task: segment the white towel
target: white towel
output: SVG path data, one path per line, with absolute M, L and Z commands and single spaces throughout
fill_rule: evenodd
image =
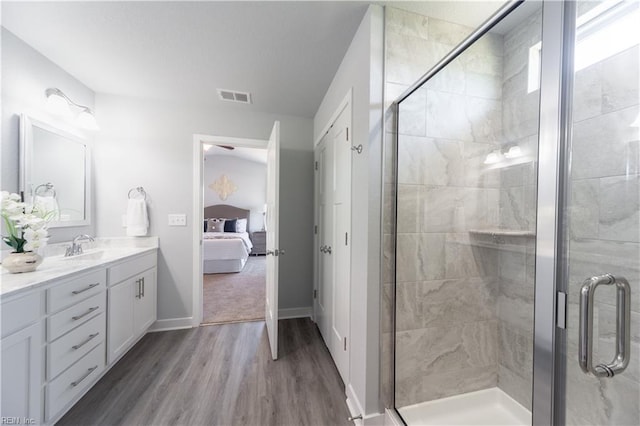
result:
M 38 211 L 46 213 L 48 220 L 52 220 L 57 221 L 60 217 L 58 204 L 56 198 L 52 196 L 42 196 L 36 195 L 34 198 L 34 206 Z
M 127 236 L 146 236 L 149 223 L 148 219 L 146 201 L 142 198 L 137 199 L 131 198 L 128 201 L 127 213 L 126 217 L 127 233 L 126 231 Z

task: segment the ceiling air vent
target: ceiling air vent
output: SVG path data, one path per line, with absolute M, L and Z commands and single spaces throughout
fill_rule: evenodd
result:
M 250 93 L 223 89 L 217 89 L 218 94 L 220 99 L 224 101 L 236 102 L 250 104 L 251 102 L 251 97 Z

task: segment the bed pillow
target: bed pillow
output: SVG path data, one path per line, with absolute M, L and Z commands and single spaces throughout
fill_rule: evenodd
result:
M 225 219 L 223 219 L 209 218 L 207 224 L 207 231 L 205 232 L 224 232 L 224 225 Z
M 236 232 L 236 227 L 237 219 L 226 219 L 224 223 L 224 232 Z
M 246 226 L 247 228 L 247 219 L 237 219 L 236 226 L 236 232 L 239 233 L 246 233 L 247 231 Z

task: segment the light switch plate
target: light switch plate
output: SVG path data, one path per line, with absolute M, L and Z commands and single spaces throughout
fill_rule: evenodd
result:
M 186 226 L 186 214 L 169 214 L 168 217 L 168 226 Z

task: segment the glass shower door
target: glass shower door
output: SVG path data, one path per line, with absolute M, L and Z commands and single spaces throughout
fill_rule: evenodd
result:
M 570 168 L 566 184 L 567 208 L 564 213 L 565 233 L 565 268 L 567 300 L 567 322 L 564 360 L 565 374 L 565 421 L 569 425 L 640 425 L 640 178 L 639 91 L 639 38 L 640 6 L 638 2 L 602 2 L 582 1 L 576 3 L 573 94 L 571 113 Z

